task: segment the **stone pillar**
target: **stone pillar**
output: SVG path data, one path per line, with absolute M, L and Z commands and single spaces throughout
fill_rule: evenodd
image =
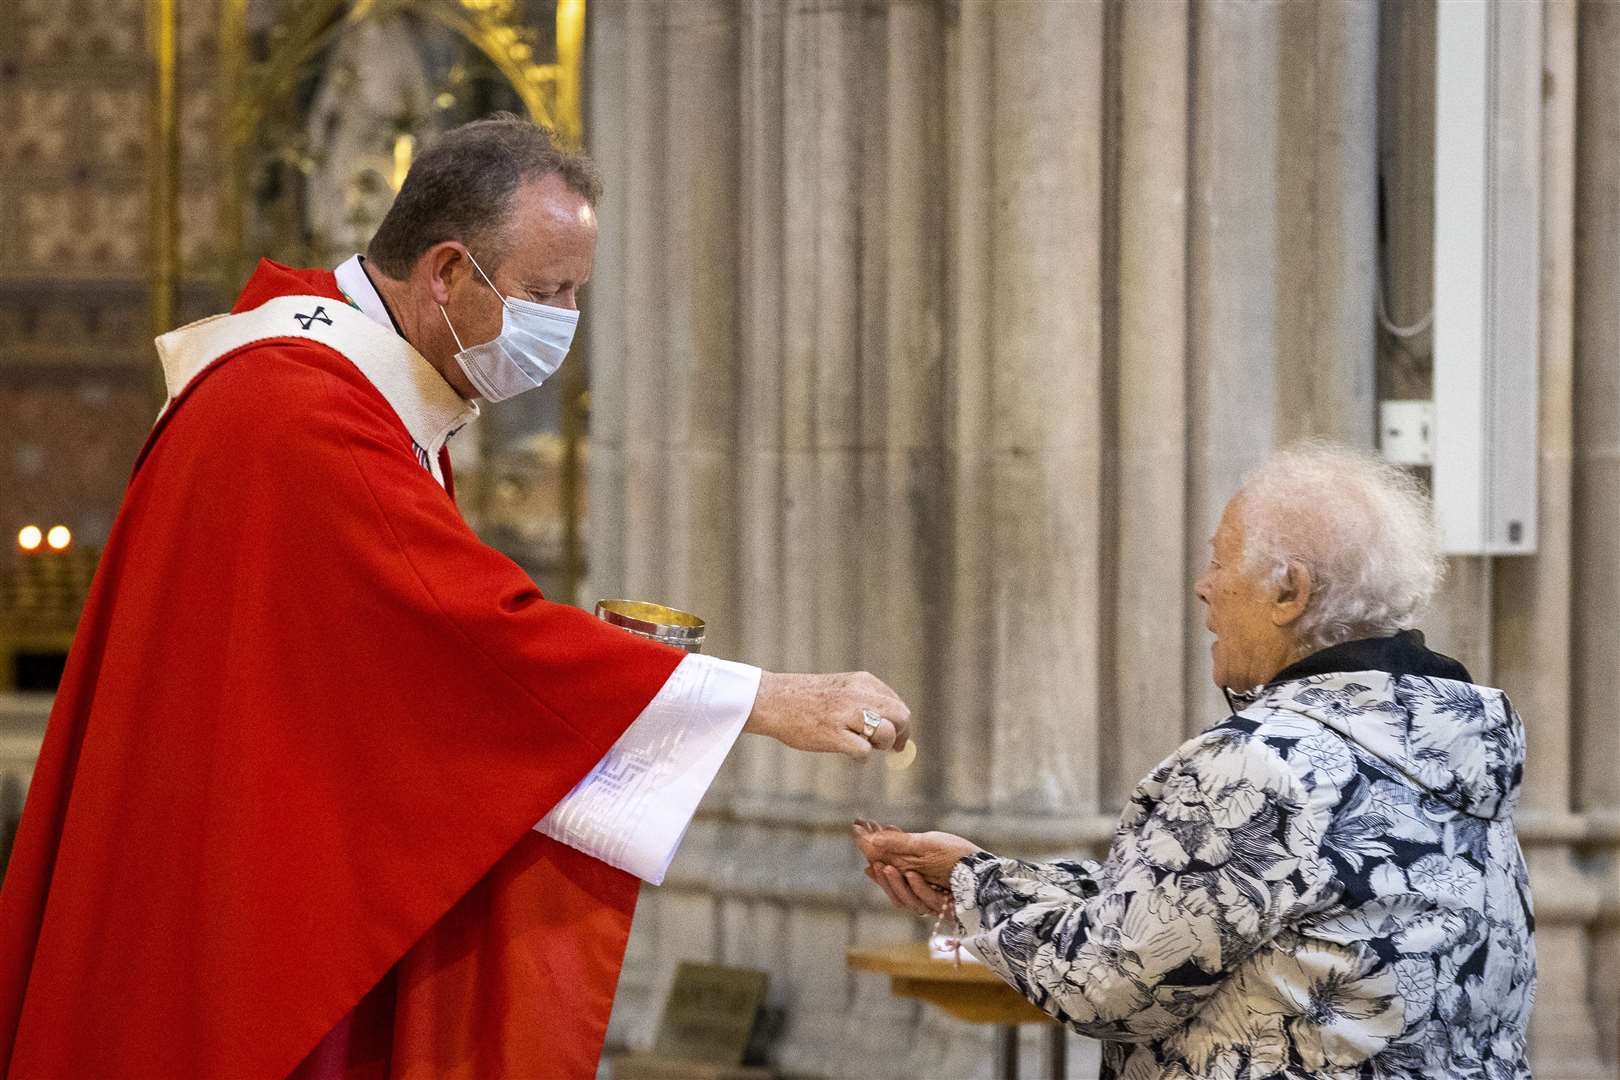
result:
M 1282 446 L 1307 436 L 1321 436 L 1368 449 L 1373 445 L 1376 350 L 1377 97 L 1379 6 L 1362 0 L 1315 0 L 1281 5 L 1279 33 L 1287 44 L 1278 53 L 1279 80 L 1277 286 L 1277 440 Z
M 1582 599 L 1575 616 L 1576 710 L 1574 793 L 1577 807 L 1613 811 L 1620 806 L 1620 730 L 1615 703 L 1620 697 L 1620 626 L 1612 616 L 1620 606 L 1620 500 L 1613 496 L 1620 488 L 1620 288 L 1613 268 L 1620 263 L 1620 151 L 1620 73 L 1602 58 L 1620 45 L 1620 7 L 1592 2 L 1581 7 L 1577 213 L 1577 283 L 1576 376 L 1581 405 L 1575 416 L 1575 484 L 1573 533 Z
M 949 289 L 946 451 L 952 494 L 950 533 L 953 556 L 948 640 L 945 644 L 950 722 L 935 742 L 943 752 L 941 787 L 948 805 L 982 812 L 989 806 L 991 758 L 984 750 L 991 719 L 993 652 L 988 646 L 991 568 L 994 558 L 989 454 L 981 433 L 988 427 L 991 404 L 990 358 L 994 319 L 984 291 L 992 276 L 992 223 L 986 210 L 992 199 L 993 168 L 990 144 L 994 115 L 990 93 L 992 10 L 986 2 L 963 3 L 957 20 L 946 25 L 947 87 L 945 106 L 948 146 L 946 166 L 952 178 L 948 199 L 947 248 Z
M 625 589 L 625 441 L 626 271 L 630 205 L 628 61 L 632 53 L 627 0 L 597 0 L 588 7 L 591 47 L 587 55 L 590 88 L 585 126 L 591 151 L 608 182 L 598 208 L 599 236 L 592 282 L 582 297 L 588 311 L 581 328 L 591 354 L 603 357 L 603 363 L 592 363 L 589 481 L 587 486 L 589 534 L 588 572 L 580 596 L 591 598 L 621 594 Z M 647 1044 L 656 1015 L 651 958 L 655 925 L 644 908 L 635 924 L 610 1023 L 609 1044 Z
M 737 432 L 739 368 L 736 355 L 738 235 L 735 201 L 738 182 L 739 128 L 737 113 L 738 20 L 736 0 L 686 0 L 666 7 L 665 75 L 667 120 L 662 168 L 669 199 L 662 211 L 663 295 L 657 299 L 665 324 L 665 340 L 631 343 L 661 367 L 663 398 L 636 419 L 661 436 L 654 441 L 660 461 L 648 471 L 660 478 L 666 508 L 661 542 L 667 562 L 664 590 L 674 604 L 700 611 L 713 627 L 705 646 L 718 655 L 736 655 L 741 639 L 736 597 L 738 578 Z
M 1539 1076 L 1601 1075 L 1603 1016 L 1615 1018 L 1620 999 L 1593 980 L 1587 924 L 1599 904 L 1595 883 L 1577 868 L 1567 838 L 1572 831 L 1571 732 L 1574 573 L 1572 494 L 1575 402 L 1575 227 L 1577 90 L 1576 5 L 1573 0 L 1558 0 L 1544 9 L 1539 410 L 1538 545 L 1534 557 L 1500 559 L 1496 576 L 1494 652 L 1499 680 L 1525 718 L 1529 742 L 1522 827 L 1531 840 L 1529 855 L 1538 904 L 1537 936 L 1541 973 L 1532 1031 Z
M 1206 0 L 1198 6 L 1191 153 L 1193 200 L 1189 254 L 1189 435 L 1185 581 L 1192 582 L 1208 559 L 1210 541 L 1223 508 L 1247 472 L 1261 463 L 1276 441 L 1278 170 L 1279 17 L 1283 4 L 1245 0 Z M 1225 706 L 1210 681 L 1210 661 L 1202 607 L 1189 608 L 1185 671 L 1187 705 L 1181 728 L 1187 736 L 1207 726 Z
M 783 459 L 781 437 L 782 258 L 780 253 L 783 134 L 781 124 L 782 11 L 779 5 L 757 0 L 739 5 L 737 110 L 740 123 L 736 207 L 738 250 L 736 473 L 738 612 L 774 613 L 783 610 L 783 582 L 780 513 Z M 768 787 L 783 766 L 785 751 L 775 743 L 747 738 L 741 742 L 728 765 L 738 799 Z M 782 670 L 787 623 L 778 617 L 738 618 L 739 659 Z
M 630 205 L 628 62 L 631 57 L 628 0 L 597 0 L 587 8 L 591 47 L 587 55 L 590 90 L 585 126 L 591 152 L 607 181 L 598 209 L 598 249 L 592 280 L 582 298 L 587 308 L 581 331 L 592 351 L 601 353 L 605 361 L 591 366 L 588 500 L 589 558 L 580 596 L 587 603 L 625 590 L 625 392 L 628 312 L 626 282 Z
M 1177 728 L 1187 702 L 1186 673 L 1170 659 L 1182 654 L 1190 594 L 1187 582 L 1175 569 L 1189 564 L 1186 518 L 1188 485 L 1187 256 L 1190 9 L 1188 3 L 1132 0 L 1119 8 L 1117 356 L 1117 536 L 1112 555 L 1116 590 L 1112 622 L 1114 689 L 1108 732 L 1113 749 L 1103 780 L 1107 807 L 1121 806 L 1138 780 L 1164 757 L 1164 730 Z M 1207 682 L 1207 672 L 1192 675 Z
M 991 801 L 996 810 L 1068 815 L 1097 809 L 1094 755 L 1099 718 L 1101 491 L 1101 286 L 1100 247 L 1103 8 L 1098 1 L 995 5 L 991 38 L 994 156 L 990 205 L 992 273 L 987 295 L 993 318 L 989 427 L 980 433 L 993 453 L 989 468 L 993 553 L 985 627 L 986 647 L 992 650 Z
M 846 669 L 858 661 L 861 574 L 849 556 L 863 549 L 859 480 L 860 414 L 859 386 L 860 248 L 858 236 L 862 122 L 866 116 L 860 82 L 861 12 L 848 4 L 816 3 L 788 7 L 784 27 L 784 247 L 793 254 L 784 264 L 783 435 L 787 455 L 784 471 L 783 567 L 786 591 L 783 615 L 791 632 L 786 659 L 792 670 Z M 792 757 L 783 771 L 789 793 L 847 803 L 855 788 L 849 767 L 842 761 Z
M 651 254 L 662 249 L 667 215 L 668 181 L 665 146 L 668 135 L 665 14 L 661 6 L 629 3 L 625 9 L 626 52 L 623 69 L 625 114 L 623 185 L 625 189 L 623 261 L 618 271 L 623 275 L 623 400 L 624 459 L 623 532 L 617 539 L 624 549 L 624 593 L 636 597 L 664 595 L 672 583 L 669 559 L 668 473 L 676 467 L 664 450 L 668 443 L 664 404 L 666 372 L 664 352 L 668 329 L 664 262 Z
M 762 615 L 741 620 L 742 656 L 755 663 L 783 666 L 788 658 L 791 625 L 785 616 L 783 535 L 781 528 L 784 473 L 783 434 L 787 427 L 783 412 L 784 225 L 783 6 L 771 0 L 752 0 L 741 9 L 739 111 L 741 131 L 738 205 L 740 239 L 738 289 L 740 413 L 738 417 L 739 607 Z M 785 748 L 762 740 L 745 740 L 739 751 L 742 791 L 768 791 L 784 767 Z
M 909 774 L 810 758 L 745 738 L 687 839 L 666 886 L 645 895 L 615 1019 L 615 1038 L 645 1044 L 676 962 L 691 957 L 767 968 L 789 1023 L 777 1051 L 783 1067 L 825 1077 L 977 1077 L 989 1071 L 985 1033 L 891 996 L 885 980 L 845 972 L 848 944 L 906 939 L 925 927 L 889 912 L 858 874 L 845 831 L 853 813 L 949 828 L 1013 855 L 1102 850 L 1126 792 L 1178 739 L 1218 718 L 1202 615 L 1189 590 L 1221 508 L 1246 473 L 1282 441 L 1313 433 L 1366 444 L 1374 394 L 1427 395 L 1425 340 L 1376 353 L 1374 148 L 1391 189 L 1391 294 L 1397 320 L 1420 318 L 1429 294 L 1432 89 L 1420 75 L 1433 46 L 1433 8 L 1336 0 L 1129 0 L 1101 3 L 593 0 L 592 136 L 610 188 L 587 328 L 596 368 L 592 488 L 594 580 L 695 607 L 715 620 L 715 651 L 783 670 L 870 667 L 913 702 L 922 754 Z M 1620 434 L 1620 322 L 1612 318 L 1615 110 L 1620 85 L 1598 61 L 1620 38 L 1604 8 L 1572 103 L 1574 0 L 1547 10 L 1542 555 L 1461 563 L 1439 626 L 1475 665 L 1492 657 L 1535 733 L 1524 831 L 1542 893 L 1544 997 L 1535 1032 L 1538 1075 L 1591 1076 L 1615 1009 L 1580 995 L 1620 973 L 1612 881 L 1569 858 L 1575 842 L 1612 854 L 1616 843 L 1614 633 L 1603 614 L 1620 602 L 1612 460 Z M 1071 1075 L 1084 1075 L 1093 1054 L 1077 1039 Z
M 1574 573 L 1572 490 L 1574 453 L 1575 325 L 1576 63 L 1574 0 L 1555 0 L 1547 6 L 1542 146 L 1541 280 L 1538 437 L 1540 453 L 1537 551 L 1533 557 L 1502 558 L 1497 572 L 1494 629 L 1499 681 L 1528 720 L 1527 808 L 1536 813 L 1567 815 L 1571 810 L 1570 718 Z
M 950 565 L 950 491 L 945 467 L 947 248 L 940 240 L 947 232 L 948 175 L 945 169 L 944 118 L 939 103 L 945 92 L 945 40 L 935 4 L 915 0 L 891 6 L 881 40 L 872 43 L 887 55 L 882 154 L 867 154 L 868 167 L 876 165 L 876 201 L 887 227 L 883 242 L 867 247 L 877 255 L 872 346 L 863 365 L 863 446 L 873 448 L 864 485 L 881 512 L 866 515 L 859 533 L 877 545 L 863 562 L 862 587 L 865 613 L 862 658 L 912 704 L 921 728 L 932 729 L 947 704 L 941 690 L 952 587 L 938 569 Z M 944 742 L 935 742 L 929 729 L 918 744 L 930 748 L 922 769 L 884 773 L 883 801 L 897 808 L 932 798 L 942 771 Z
M 1582 3 L 1579 8 L 1575 214 L 1575 387 L 1578 395 L 1573 428 L 1574 469 L 1571 528 L 1576 598 L 1573 635 L 1573 707 L 1570 737 L 1572 803 L 1607 859 L 1589 865 L 1588 876 L 1602 898 L 1604 924 L 1586 940 L 1583 956 L 1591 960 L 1593 1037 L 1612 1072 L 1620 1067 L 1620 1006 L 1614 990 L 1620 979 L 1620 861 L 1615 858 L 1620 840 L 1620 714 L 1614 705 L 1620 692 L 1620 634 L 1611 615 L 1620 600 L 1620 428 L 1620 320 L 1615 268 L 1620 258 L 1620 77 L 1604 58 L 1620 47 L 1620 11 L 1603 3 Z M 1580 1024 L 1574 1001 L 1562 1027 Z M 1557 35 L 1558 18 L 1549 21 L 1549 42 Z
M 863 491 L 863 321 L 871 293 L 863 253 L 861 228 L 867 145 L 882 125 L 869 103 L 882 100 L 881 66 L 874 72 L 858 5 L 818 2 L 784 7 L 782 35 L 783 227 L 783 348 L 778 357 L 757 358 L 782 367 L 781 439 L 785 447 L 780 528 L 784 588 L 785 662 L 790 670 L 843 670 L 862 667 L 863 561 L 873 550 L 873 523 L 884 509 Z M 810 1071 L 839 1058 L 851 984 L 842 963 L 854 926 L 847 907 L 801 903 L 788 905 L 785 927 L 788 965 L 796 974 L 781 1061 L 788 1067 Z M 778 807 L 784 794 L 802 805 L 815 826 L 773 839 L 800 846 L 793 877 L 806 893 L 826 888 L 826 867 L 854 868 L 845 831 L 865 775 L 842 759 L 786 755 L 780 778 L 761 792 Z

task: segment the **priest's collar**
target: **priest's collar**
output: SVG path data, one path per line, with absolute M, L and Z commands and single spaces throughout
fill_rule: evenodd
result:
M 355 254 L 334 269 L 337 285 L 347 301 L 374 321 L 398 334 L 403 335 L 385 302 L 365 271 L 363 255 Z
M 435 455 L 446 439 L 480 414 L 478 403 L 463 398 L 424 358 L 422 365 L 433 371 L 430 378 L 425 372 L 362 369 L 406 424 L 416 442 L 425 450 Z M 336 284 L 350 304 L 373 321 L 397 335 L 399 330 L 386 304 L 366 273 L 361 255 L 356 254 L 334 269 Z

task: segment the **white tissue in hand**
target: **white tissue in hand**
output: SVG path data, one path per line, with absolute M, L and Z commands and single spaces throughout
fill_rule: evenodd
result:
M 982 962 L 967 949 L 961 939 L 955 935 L 935 934 L 929 938 L 929 950 L 931 958 L 965 962 L 978 963 Z

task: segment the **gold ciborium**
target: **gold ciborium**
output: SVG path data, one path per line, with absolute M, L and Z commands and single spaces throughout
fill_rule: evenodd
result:
M 637 635 L 693 653 L 701 652 L 706 630 L 705 620 L 693 614 L 657 603 L 623 599 L 601 599 L 595 605 L 595 615 L 607 622 Z

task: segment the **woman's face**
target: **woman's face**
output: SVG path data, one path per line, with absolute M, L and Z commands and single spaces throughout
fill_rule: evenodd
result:
M 1298 657 L 1300 650 L 1296 624 L 1308 601 L 1309 583 L 1297 569 L 1282 584 L 1253 579 L 1243 567 L 1244 535 L 1240 493 L 1227 504 L 1211 543 L 1211 559 L 1194 586 L 1196 595 L 1207 607 L 1206 627 L 1216 635 L 1212 648 L 1212 675 L 1217 686 L 1236 691 L 1246 691 L 1263 684 Z

